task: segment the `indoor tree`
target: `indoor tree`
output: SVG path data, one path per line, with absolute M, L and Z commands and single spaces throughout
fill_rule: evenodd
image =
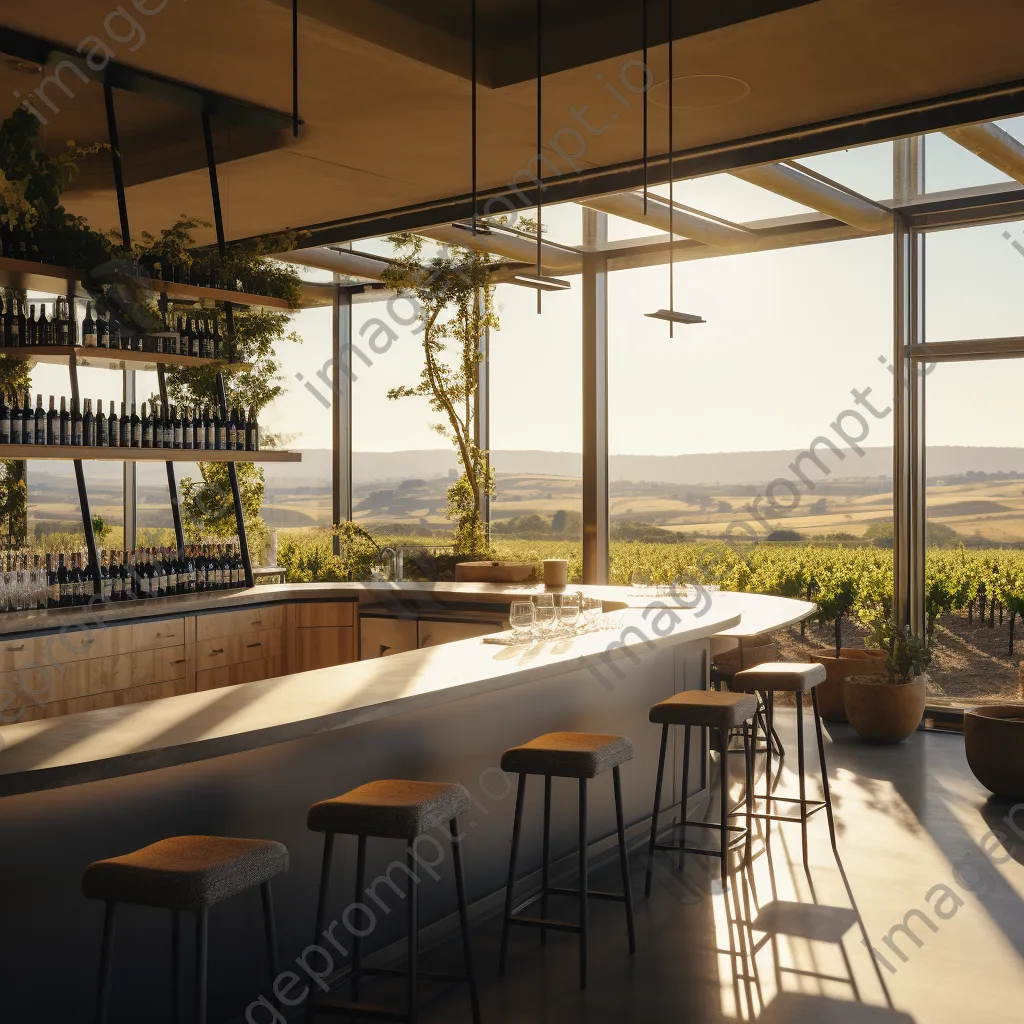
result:
M 409 232 L 388 236 L 396 254 L 381 279 L 398 292 L 416 298 L 424 363 L 418 384 L 391 389 L 387 396 L 393 400 L 412 397 L 426 397 L 430 408 L 439 418 L 431 427 L 455 446 L 461 469 L 459 479 L 447 490 L 448 518 L 455 522 L 455 549 L 458 554 L 479 554 L 487 549 L 483 509 L 485 498 L 493 493 L 493 476 L 487 453 L 475 443 L 477 371 L 481 358 L 481 341 L 487 331 L 499 328 L 494 308 L 494 287 L 490 281 L 490 255 L 457 246 L 441 247 L 431 255 L 424 254 L 425 239 Z

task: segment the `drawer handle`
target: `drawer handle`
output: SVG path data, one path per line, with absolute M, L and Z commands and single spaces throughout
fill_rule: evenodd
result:
M 17 652 L 25 650 L 25 644 L 16 647 L 12 646 L 8 646 L 7 650 L 11 652 Z
M 224 648 L 220 648 L 218 649 L 214 649 L 210 652 L 215 655 L 224 653 Z
M 166 633 L 166 634 L 158 632 L 155 635 L 156 638 L 172 638 L 176 636 L 176 633 Z
M 262 620 L 256 620 L 251 623 L 252 626 L 261 626 L 262 624 Z
M 261 647 L 263 643 L 259 642 L 255 642 L 257 643 L 252 643 L 245 645 L 249 648 Z
M 95 641 L 96 638 L 91 638 L 81 641 L 81 646 L 86 647 L 92 645 Z
M 181 664 L 185 663 L 185 659 L 179 659 L 172 662 L 170 663 L 173 665 Z

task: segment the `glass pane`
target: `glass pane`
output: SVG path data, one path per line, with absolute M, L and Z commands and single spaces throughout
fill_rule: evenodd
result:
M 974 704 L 988 700 L 1011 700 L 1019 698 L 1020 624 L 1015 611 L 1024 599 L 1021 549 L 1024 545 L 1024 445 L 1020 444 L 1019 396 L 1024 385 L 1024 360 L 937 364 L 927 379 L 927 513 L 928 517 L 927 606 L 933 634 L 930 699 L 934 703 Z
M 801 158 L 798 162 L 862 195 L 875 200 L 889 200 L 893 194 L 893 143 L 885 142 Z
M 925 180 L 927 192 L 947 191 L 1013 181 L 1008 176 L 955 141 L 942 133 L 934 133 L 926 136 Z
M 926 236 L 926 336 L 929 341 L 1008 337 L 1024 335 L 1024 309 L 1019 300 L 1021 282 L 1024 277 L 1024 222 L 980 226 L 932 233 Z

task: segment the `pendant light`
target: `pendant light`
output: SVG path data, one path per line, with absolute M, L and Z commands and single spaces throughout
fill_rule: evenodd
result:
M 667 321 L 669 325 L 669 337 L 673 339 L 675 323 L 687 325 L 707 322 L 695 314 L 676 312 L 674 304 L 674 253 L 675 249 L 674 232 L 674 31 L 674 20 L 673 16 L 674 0 L 669 0 L 668 7 L 668 147 L 669 193 L 668 197 L 669 213 L 669 308 L 646 314 L 649 318 Z
M 642 0 L 642 59 L 644 79 L 644 88 L 642 104 L 643 168 L 643 208 L 645 218 L 648 211 L 649 178 L 648 173 L 649 136 L 648 123 L 648 98 L 649 88 L 648 84 L 649 52 L 648 29 L 648 0 Z
M 536 95 L 537 137 L 537 214 L 536 237 L 536 279 L 543 278 L 542 259 L 542 191 L 543 187 L 542 120 L 543 43 L 542 0 L 536 0 L 536 58 L 537 72 Z M 542 314 L 542 287 L 537 287 L 537 313 Z

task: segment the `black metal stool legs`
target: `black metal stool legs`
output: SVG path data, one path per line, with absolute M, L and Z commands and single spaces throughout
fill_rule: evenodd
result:
M 95 1024 L 105 1024 L 108 1008 L 111 977 L 111 962 L 117 904 L 113 902 L 107 902 L 105 911 L 95 1012 Z
M 181 911 L 172 911 L 171 974 L 171 1003 L 172 1019 L 175 1024 L 181 1024 L 180 958 L 181 952 Z
M 196 1024 L 206 1024 L 207 1014 L 208 945 L 208 911 L 203 908 L 196 912 L 196 936 L 195 959 L 196 977 L 195 1000 L 195 1018 Z
M 723 728 L 719 732 L 720 770 L 720 812 L 721 834 L 721 851 L 720 858 L 723 888 L 723 892 L 728 875 L 729 835 L 728 824 L 729 774 L 728 751 L 728 743 L 729 729 Z
M 458 908 L 465 966 L 470 995 L 473 1024 L 480 1024 L 481 1018 L 478 989 L 472 956 L 469 932 L 468 906 L 461 847 L 458 829 L 458 818 L 449 821 L 449 828 L 451 839 Z
M 325 924 L 327 900 L 329 894 L 335 836 L 333 832 L 325 832 L 321 874 L 318 895 L 314 936 L 313 940 L 314 944 L 318 943 Z M 313 1022 L 315 1015 L 314 1000 L 310 997 L 306 1003 L 306 1022 Z
M 544 776 L 544 793 L 543 849 L 541 914 L 542 918 L 546 919 L 548 915 L 548 892 L 550 885 L 550 844 L 552 776 Z M 547 929 L 542 926 L 540 933 L 542 946 L 546 946 L 547 936 Z
M 635 954 L 636 948 L 632 898 L 624 823 L 623 805 L 621 787 L 620 770 L 617 765 L 613 770 L 613 785 L 615 802 L 620 864 L 626 916 L 628 941 L 630 954 Z
M 580 987 L 585 989 L 587 982 L 587 966 L 588 896 L 587 801 L 587 779 L 579 779 L 579 871 L 580 875 L 579 890 L 579 916 Z
M 365 883 L 367 836 L 359 835 L 357 841 L 357 858 L 354 895 L 353 902 L 358 905 L 362 902 Z M 362 947 L 360 935 L 353 929 L 352 978 L 351 992 L 353 1001 L 358 1001 L 360 997 L 360 989 L 362 958 Z
M 680 840 L 679 848 L 678 869 L 682 871 L 684 864 L 686 834 L 687 826 L 689 774 L 691 747 L 691 735 L 689 726 L 684 726 L 684 745 L 680 803 L 681 807 Z
M 516 871 L 526 783 L 526 775 L 521 773 L 518 780 L 516 804 L 514 818 L 502 933 L 499 960 L 499 975 L 504 976 L 506 966 L 509 934 L 513 908 Z
M 274 983 L 279 972 L 277 935 L 271 886 L 268 881 L 261 884 L 261 897 L 263 909 L 265 938 L 269 971 L 271 984 L 271 996 L 272 1002 L 276 1009 L 280 1010 L 279 1000 L 274 992 Z
M 651 893 L 654 861 L 657 841 L 658 821 L 662 792 L 669 726 L 665 723 L 662 727 L 661 742 L 650 837 L 648 847 L 648 855 L 645 882 L 645 897 L 650 897 Z
M 418 1024 L 418 877 L 414 871 L 417 865 L 414 846 L 409 843 L 406 853 L 408 879 L 407 884 L 407 913 L 408 947 L 407 982 L 408 1020 L 409 1024 Z
M 812 704 L 815 721 L 816 735 L 818 749 L 824 800 L 832 847 L 837 859 L 838 853 L 833 810 L 831 802 L 829 782 L 825 754 L 820 712 L 817 692 L 816 688 L 811 690 L 812 696 Z
M 809 867 L 808 833 L 805 764 L 805 748 L 803 728 L 803 696 L 802 692 L 796 692 L 796 719 L 798 754 L 799 797 L 800 819 L 802 834 L 802 855 L 805 868 Z

